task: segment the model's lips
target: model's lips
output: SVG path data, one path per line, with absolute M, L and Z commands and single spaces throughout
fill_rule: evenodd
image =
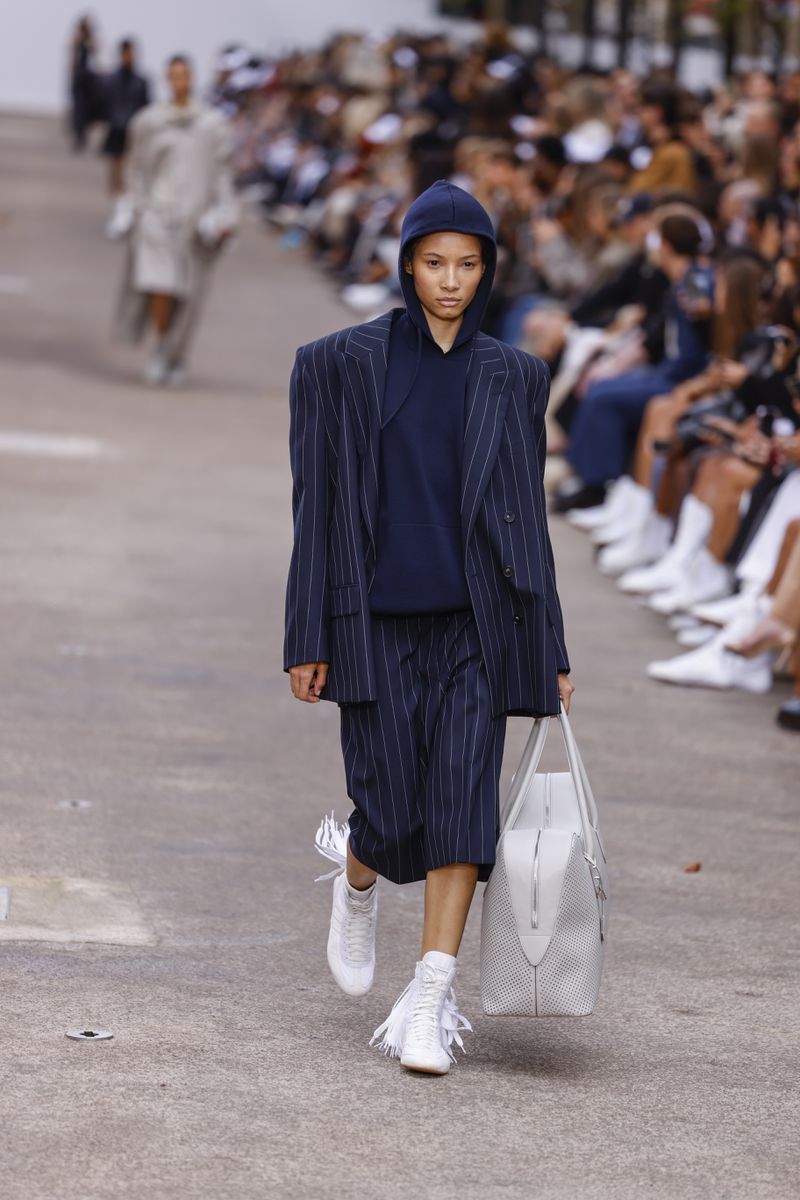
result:
M 438 299 L 439 303 L 449 307 L 456 306 L 462 302 L 459 298 L 447 297 L 443 297 Z

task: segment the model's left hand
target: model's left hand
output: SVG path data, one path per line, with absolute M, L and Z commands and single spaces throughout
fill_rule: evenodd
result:
M 558 678 L 558 683 L 559 693 L 565 713 L 569 713 L 570 698 L 575 689 L 571 682 L 568 674 L 563 673 L 559 673 Z

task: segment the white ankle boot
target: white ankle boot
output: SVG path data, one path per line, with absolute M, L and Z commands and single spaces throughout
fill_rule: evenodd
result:
M 401 1064 L 408 1069 L 433 1074 L 446 1074 L 455 1058 L 450 1045 L 454 1042 L 463 1050 L 462 1030 L 472 1030 L 471 1023 L 457 1010 L 456 997 L 451 985 L 456 972 L 456 957 L 437 951 L 428 951 L 417 964 L 414 978 L 399 997 L 386 1020 L 375 1030 L 369 1045 L 376 1043 L 390 1057 L 400 1057 Z
M 645 594 L 657 591 L 664 591 L 673 588 L 683 577 L 686 564 L 706 542 L 711 530 L 713 515 L 711 509 L 689 492 L 682 502 L 673 542 L 662 558 L 651 566 L 636 568 L 623 574 L 617 584 L 624 592 Z
M 669 549 L 672 532 L 672 524 L 669 519 L 651 510 L 640 525 L 635 526 L 626 536 L 603 547 L 597 556 L 597 565 L 602 573 L 613 575 L 652 563 L 660 559 Z
M 637 486 L 630 476 L 623 475 L 611 484 L 601 505 L 569 510 L 566 515 L 568 522 L 576 527 L 586 530 L 591 530 L 600 525 L 604 524 L 624 510 L 627 496 L 632 488 Z
M 590 533 L 591 540 L 596 544 L 606 545 L 626 537 L 632 532 L 642 526 L 655 505 L 651 490 L 631 481 L 624 493 L 624 505 L 620 504 L 619 510 L 613 513 L 601 524 L 595 526 Z
M 685 566 L 682 573 L 671 587 L 650 595 L 647 605 L 655 611 L 665 615 L 680 610 L 688 610 L 694 605 L 726 596 L 730 593 L 732 582 L 732 569 L 718 561 L 705 546 L 701 546 Z
M 327 947 L 327 959 L 331 972 L 340 988 L 349 996 L 365 995 L 372 988 L 375 965 L 375 939 L 378 903 L 377 880 L 367 889 L 360 891 L 349 885 L 346 876 L 346 858 L 349 824 L 337 825 L 333 814 L 324 818 L 317 832 L 315 844 L 320 853 L 338 865 L 334 870 L 318 877 L 316 881 L 326 880 L 334 876 L 333 899 Z

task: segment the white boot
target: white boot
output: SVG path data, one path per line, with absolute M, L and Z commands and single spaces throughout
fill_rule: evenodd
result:
M 752 628 L 752 621 L 746 616 L 740 615 L 719 631 L 705 644 L 699 648 L 669 660 L 651 662 L 647 668 L 647 675 L 655 680 L 687 686 L 697 686 L 721 689 L 735 688 L 759 694 L 769 691 L 772 685 L 772 656 L 768 651 L 748 660 L 726 649 L 725 643 L 736 639 Z
M 729 594 L 732 586 L 732 569 L 717 560 L 705 546 L 701 546 L 685 566 L 683 573 L 671 588 L 657 592 L 649 597 L 648 606 L 654 611 L 664 614 L 669 614 L 679 610 L 687 610 L 696 604 L 716 599 Z
M 327 946 L 327 960 L 332 973 L 340 988 L 350 996 L 365 995 L 372 988 L 375 965 L 375 938 L 378 903 L 377 880 L 367 889 L 360 891 L 350 885 L 346 877 L 346 856 L 349 833 L 349 822 L 338 826 L 332 814 L 324 817 L 317 831 L 315 845 L 321 854 L 337 864 L 334 870 L 318 877 L 316 881 L 326 880 L 334 876 L 332 909 Z
M 472 1030 L 469 1021 L 458 1012 L 455 994 L 451 986 L 456 970 L 456 957 L 437 951 L 428 951 L 417 964 L 414 978 L 400 995 L 386 1020 L 375 1030 L 369 1045 L 376 1043 L 389 1056 L 399 1056 L 403 1066 L 426 1073 L 445 1074 L 454 1058 L 451 1046 L 454 1041 L 463 1051 L 462 1030 Z
M 169 361 L 161 340 L 159 340 L 154 347 L 150 360 L 146 367 L 143 375 L 144 381 L 152 385 L 157 386 L 165 384 L 168 380 L 170 368 Z
M 612 517 L 623 511 L 630 488 L 637 486 L 630 476 L 623 475 L 610 485 L 602 504 L 585 508 L 572 509 L 567 512 L 566 517 L 570 524 L 582 529 L 588 530 L 605 523 Z
M 620 540 L 642 525 L 654 507 L 654 500 L 651 490 L 631 481 L 624 493 L 624 505 L 620 505 L 619 511 L 613 513 L 602 523 L 594 527 L 590 533 L 591 540 L 596 544 L 606 544 Z
M 617 583 L 621 590 L 631 593 L 646 593 L 673 588 L 683 575 L 685 565 L 706 542 L 712 528 L 713 516 L 712 510 L 689 492 L 682 503 L 672 545 L 660 560 L 651 566 L 636 568 L 623 574 Z
M 670 520 L 653 510 L 648 513 L 642 525 L 633 528 L 629 534 L 621 539 L 603 547 L 598 554 L 597 563 L 602 573 L 613 575 L 659 560 L 669 549 L 672 532 L 672 524 Z

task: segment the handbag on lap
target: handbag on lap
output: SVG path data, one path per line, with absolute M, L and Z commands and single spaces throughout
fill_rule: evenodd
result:
M 484 892 L 481 929 L 480 988 L 483 1011 L 489 1015 L 530 1016 L 581 1016 L 593 1013 L 599 991 L 608 922 L 608 885 L 606 861 L 598 829 L 597 808 L 566 712 L 557 716 L 536 719 L 511 784 L 501 818 L 496 862 Z M 551 721 L 558 721 L 565 744 L 569 771 L 561 773 L 536 773 Z

